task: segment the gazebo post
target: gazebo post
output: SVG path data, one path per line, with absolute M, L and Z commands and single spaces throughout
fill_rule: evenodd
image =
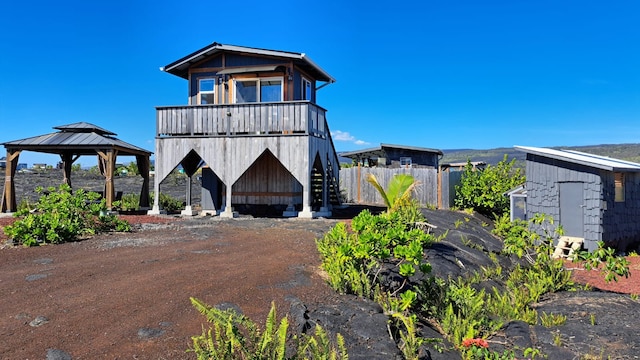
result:
M 17 204 L 15 194 L 15 182 L 14 178 L 20 153 L 20 150 L 7 150 L 6 163 L 4 193 L 3 191 L 2 201 L 0 201 L 0 212 L 15 212 L 17 209 Z
M 73 154 L 72 152 L 65 152 L 60 154 L 61 159 L 63 164 L 63 182 L 71 187 L 71 179 L 70 181 L 71 176 L 72 164 L 79 158 L 79 154 L 74 159 Z
M 108 149 L 106 152 L 98 151 L 98 154 L 100 158 L 100 161 L 104 161 L 105 165 L 104 168 L 105 184 L 104 191 L 104 197 L 106 201 L 106 206 L 108 210 L 111 210 L 115 195 L 114 182 L 113 178 L 115 170 L 115 164 L 117 155 L 117 151 L 113 149 Z

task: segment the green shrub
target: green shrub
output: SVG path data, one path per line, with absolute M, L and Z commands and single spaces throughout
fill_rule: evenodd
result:
M 510 202 L 508 197 L 503 194 L 521 184 L 526 180 L 520 168 L 514 168 L 515 160 L 507 161 L 507 154 L 496 166 L 487 165 L 485 169 L 475 169 L 469 160 L 463 172 L 460 185 L 456 186 L 455 206 L 462 209 L 471 208 L 480 213 L 487 216 L 492 216 L 496 218 L 509 211 Z
M 112 204 L 112 208 L 117 210 L 128 211 L 134 211 L 139 209 L 139 204 L 140 196 L 136 194 L 126 194 L 118 201 L 114 201 Z
M 184 206 L 184 202 L 180 200 L 174 198 L 169 195 L 162 193 L 160 193 L 158 201 L 159 203 L 159 207 L 164 210 L 170 213 L 180 211 Z M 154 199 L 154 194 L 152 193 L 150 198 Z
M 286 316 L 277 322 L 275 305 L 272 303 L 271 309 L 267 317 L 264 329 L 259 329 L 257 325 L 247 317 L 232 310 L 222 310 L 211 307 L 196 299 L 190 298 L 193 305 L 214 327 L 204 331 L 201 335 L 192 337 L 193 347 L 188 350 L 195 353 L 198 359 L 252 359 L 259 360 L 282 359 L 348 359 L 346 348 L 342 336 L 337 333 L 335 344 L 331 342 L 328 335 L 318 324 L 313 334 L 288 334 L 289 322 Z M 288 340 L 294 345 L 287 355 Z
M 624 256 L 615 256 L 615 249 L 605 246 L 604 242 L 600 241 L 598 243 L 598 248 L 592 252 L 584 251 L 577 253 L 573 260 L 576 261 L 583 261 L 584 267 L 588 270 L 595 269 L 599 269 L 604 276 L 606 282 L 617 281 L 619 276 L 629 277 L 630 273 L 629 267 L 630 263 Z M 601 263 L 604 266 L 600 267 Z
M 81 189 L 73 192 L 68 185 L 64 184 L 58 188 L 50 187 L 45 191 L 41 186 L 35 191 L 42 195 L 34 206 L 35 212 L 24 207 L 13 215 L 21 218 L 4 229 L 5 234 L 16 242 L 28 246 L 50 243 L 58 243 L 76 240 L 80 236 L 92 235 L 98 232 L 116 229 L 126 229 L 129 224 L 121 220 L 108 217 L 101 217 L 100 213 L 106 210 L 105 201 L 97 193 L 87 192 Z
M 392 258 L 392 263 L 397 264 L 401 275 L 407 277 L 412 276 L 417 268 L 425 272 L 431 271 L 429 265 L 423 261 L 423 250 L 435 240 L 434 236 L 426 233 L 409 225 L 399 212 L 388 212 L 378 215 L 371 214 L 367 209 L 352 219 L 352 233 L 348 232 L 344 223 L 339 223 L 326 234 L 323 239 L 317 240 L 317 246 L 322 258 L 323 269 L 328 273 L 331 286 L 339 292 L 356 294 L 369 297 L 373 296 L 373 286 L 377 272 L 379 271 L 383 261 Z
M 338 223 L 321 239 L 317 240 L 318 249 L 321 255 L 323 269 L 327 272 L 330 284 L 337 292 L 350 293 L 370 298 L 380 303 L 390 319 L 393 337 L 401 343 L 400 348 L 406 359 L 417 359 L 419 347 L 424 341 L 417 336 L 416 315 L 410 311 L 416 305 L 417 293 L 409 289 L 397 289 L 392 293 L 382 290 L 378 280 L 378 275 L 385 263 L 397 266 L 399 274 L 405 278 L 405 285 L 418 269 L 425 274 L 431 271 L 430 263 L 424 261 L 424 249 L 436 240 L 434 236 L 414 227 L 416 221 L 424 221 L 424 217 L 420 211 L 417 202 L 406 199 L 393 201 L 394 205 L 390 210 L 379 215 L 373 215 L 366 209 L 351 220 L 352 233 L 348 231 L 345 223 Z

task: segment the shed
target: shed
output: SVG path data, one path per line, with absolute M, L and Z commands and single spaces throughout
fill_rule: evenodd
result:
M 584 238 L 584 248 L 591 251 L 597 248 L 597 242 L 602 241 L 609 246 L 624 250 L 640 241 L 640 164 L 622 160 L 575 151 L 521 146 L 514 147 L 526 153 L 526 217 L 530 218 L 539 213 L 552 216 L 555 224 L 561 224 L 565 236 Z
M 381 196 L 366 180 L 368 174 L 374 174 L 384 189 L 394 176 L 400 173 L 407 173 L 413 176 L 420 184 L 420 189 L 416 194 L 416 200 L 423 205 L 438 206 L 438 167 L 439 161 L 443 154 L 441 150 L 421 147 L 401 145 L 382 144 L 378 147 L 339 153 L 339 156 L 351 159 L 357 166 L 353 167 L 341 168 L 340 173 L 340 187 L 349 201 L 364 204 L 384 204 Z
M 97 155 L 100 171 L 105 177 L 105 193 L 106 205 L 110 210 L 115 196 L 115 192 L 113 178 L 117 155 L 135 156 L 143 181 L 140 197 L 140 207 L 149 207 L 149 160 L 151 152 L 115 138 L 116 134 L 90 123 L 84 122 L 70 124 L 54 127 L 58 132 L 3 143 L 7 152 L 5 184 L 0 205 L 0 212 L 13 212 L 17 210 L 15 194 L 14 176 L 18 167 L 18 158 L 22 150 L 55 154 L 60 154 L 64 176 L 62 182 L 71 185 L 71 166 L 82 155 Z
M 359 165 L 370 167 L 403 168 L 423 167 L 438 168 L 438 163 L 443 154 L 441 150 L 413 146 L 386 144 L 380 144 L 379 147 L 347 152 L 339 153 L 339 156 L 349 158 Z

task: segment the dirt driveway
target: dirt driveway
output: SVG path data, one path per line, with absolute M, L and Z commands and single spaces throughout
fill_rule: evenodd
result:
M 319 260 L 314 240 L 331 227 L 338 220 L 264 219 L 240 219 L 223 221 L 211 217 L 190 220 L 177 220 L 167 224 L 146 224 L 143 231 L 127 234 L 108 234 L 79 242 L 33 248 L 7 247 L 0 250 L 0 359 L 42 359 L 65 353 L 76 359 L 174 359 L 193 358 L 193 354 L 184 353 L 190 345 L 190 337 L 201 333 L 205 319 L 190 306 L 189 297 L 196 297 L 211 305 L 230 303 L 239 306 L 243 312 L 262 323 L 273 300 L 282 314 L 290 309 L 286 297 L 292 295 L 311 305 L 334 295 L 318 274 Z

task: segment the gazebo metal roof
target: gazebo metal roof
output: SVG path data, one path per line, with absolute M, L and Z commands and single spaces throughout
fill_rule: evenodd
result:
M 92 155 L 96 153 L 96 149 L 111 148 L 117 149 L 120 155 L 149 155 L 153 153 L 147 150 L 125 142 L 114 137 L 117 134 L 87 122 L 79 122 L 71 124 L 54 127 L 58 132 L 2 143 L 7 149 L 14 149 L 57 154 L 63 151 L 71 151 L 75 154 L 82 155 Z

